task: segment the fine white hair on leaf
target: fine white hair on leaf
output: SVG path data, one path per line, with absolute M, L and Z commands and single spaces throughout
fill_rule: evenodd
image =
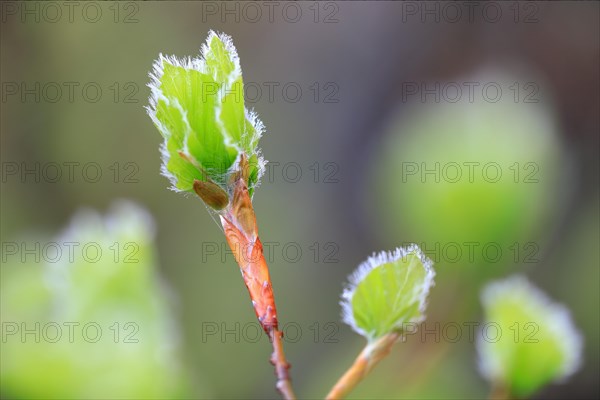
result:
M 152 121 L 166 140 L 169 136 L 170 138 L 171 133 L 161 121 L 157 118 L 156 113 L 156 107 L 159 101 L 163 101 L 166 105 L 170 105 L 169 99 L 164 96 L 161 92 L 157 92 L 155 98 L 151 98 L 150 102 L 156 103 L 152 106 L 146 106 L 145 108 L 148 114 Z
M 147 85 L 151 91 L 151 95 L 149 99 L 149 106 L 145 107 L 148 113 L 152 118 L 154 114 L 155 115 L 157 103 L 159 98 L 162 94 L 160 87 L 160 80 L 162 77 L 164 72 L 163 63 L 164 58 L 162 53 L 160 53 L 158 58 L 153 63 L 151 72 L 149 73 L 150 81 Z
M 262 176 L 263 176 L 266 169 L 266 165 L 268 161 L 266 160 L 262 157 L 260 149 L 257 149 L 256 153 L 257 157 L 257 176 L 256 181 L 253 186 L 253 190 L 259 187 L 261 183 Z
M 583 340 L 582 336 L 573 323 L 569 310 L 561 304 L 553 302 L 544 292 L 529 282 L 527 278 L 521 275 L 514 275 L 504 280 L 493 282 L 487 285 L 481 294 L 481 300 L 485 308 L 493 307 L 497 302 L 513 300 L 530 313 L 532 317 L 544 322 L 551 335 L 558 338 L 557 343 L 562 348 L 562 352 L 565 358 L 557 381 L 561 381 L 573 374 L 579 367 L 581 363 L 581 356 L 583 345 Z M 489 379 L 495 379 L 502 375 L 501 364 L 493 363 L 494 357 L 481 357 L 488 352 L 488 343 L 481 340 L 484 335 L 478 335 L 477 348 L 480 354 L 479 361 L 479 367 L 482 374 Z
M 161 174 L 167 178 L 171 184 L 170 190 L 177 192 L 181 192 L 183 191 L 176 186 L 178 181 L 176 176 L 172 172 L 168 170 L 167 166 L 169 162 L 171 156 L 167 148 L 167 144 L 165 140 L 160 146 L 161 160 L 162 158 L 161 169 L 160 168 Z
M 241 69 L 238 55 L 236 49 L 230 36 L 224 33 L 218 33 L 210 29 L 206 41 L 201 46 L 200 52 L 201 54 L 201 58 L 196 60 L 204 65 L 210 51 L 210 44 L 212 40 L 216 37 L 224 44 L 225 49 L 232 61 L 234 65 L 234 71 L 231 73 L 241 75 Z M 213 75 L 213 79 L 217 81 L 216 76 Z
M 342 321 L 347 324 L 358 333 L 364 336 L 368 336 L 368 333 L 363 331 L 357 324 L 355 319 L 352 305 L 352 301 L 356 288 L 371 271 L 385 264 L 395 262 L 411 254 L 415 254 L 419 259 L 425 270 L 425 277 L 419 295 L 419 309 L 421 317 L 417 320 L 407 322 L 419 323 L 425 318 L 424 314 L 427 304 L 427 297 L 430 289 L 434 284 L 435 271 L 433 268 L 433 263 L 421 250 L 416 244 L 411 244 L 406 247 L 399 247 L 392 252 L 387 252 L 383 251 L 375 253 L 362 263 L 358 267 L 348 278 L 348 283 L 344 289 L 340 303 L 342 310 Z
M 253 137 L 251 141 L 257 140 L 261 138 L 265 130 L 265 126 L 258 116 L 258 114 L 252 109 L 245 108 L 245 116 L 254 128 L 255 132 Z
M 256 112 L 252 109 L 245 108 L 245 117 L 250 123 L 254 129 L 254 133 L 252 137 L 245 139 L 250 143 L 258 142 L 262 136 L 265 131 L 265 127 L 263 123 L 258 116 Z M 256 147 L 254 150 L 254 153 L 257 157 L 257 179 L 253 187 L 255 189 L 259 187 L 261 183 L 262 178 L 266 169 L 266 165 L 268 161 L 263 158 L 260 148 Z M 247 135 L 247 132 L 244 133 Z

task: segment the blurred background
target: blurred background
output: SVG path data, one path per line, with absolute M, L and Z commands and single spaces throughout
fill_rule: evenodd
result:
M 417 242 L 436 263 L 436 283 L 430 298 L 426 321 L 350 395 L 354 398 L 483 398 L 491 391 L 480 375 L 470 327 L 481 321 L 480 291 L 489 281 L 520 272 L 570 311 L 585 340 L 582 368 L 567 382 L 545 388 L 537 398 L 597 398 L 599 394 L 599 154 L 599 4 L 594 2 L 461 3 L 367 2 L 274 3 L 216 2 L 113 3 L 3 2 L 1 33 L 1 155 L 2 316 L 1 397 L 276 398 L 268 339 L 260 333 L 238 269 L 220 230 L 198 198 L 172 193 L 159 171 L 161 137 L 146 114 L 148 72 L 159 53 L 195 57 L 210 28 L 231 35 L 241 60 L 248 106 L 254 108 L 267 127 L 260 144 L 270 167 L 253 199 L 263 242 L 266 248 L 294 386 L 300 398 L 322 398 L 365 344 L 340 321 L 339 298 L 347 275 L 372 252 Z M 66 339 L 65 321 L 98 324 L 104 335 L 97 343 L 75 329 L 75 344 Z M 97 243 L 105 253 L 100 263 L 79 252 L 89 243 Z M 72 262 L 64 245 L 66 236 L 79 244 Z M 137 326 L 136 342 L 124 341 L 124 336 Z M 57 323 L 65 337 L 53 342 Z M 22 339 L 23 328 L 35 331 Z

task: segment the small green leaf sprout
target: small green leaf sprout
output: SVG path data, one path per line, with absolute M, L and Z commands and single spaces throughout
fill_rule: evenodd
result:
M 348 287 L 344 290 L 341 303 L 343 320 L 355 331 L 366 338 L 368 342 L 353 364 L 339 380 L 327 395 L 327 399 L 338 399 L 343 397 L 353 389 L 371 370 L 379 361 L 389 354 L 394 344 L 400 337 L 406 324 L 423 321 L 428 293 L 434 282 L 435 273 L 432 261 L 428 259 L 416 245 L 411 245 L 406 248 L 398 248 L 393 252 L 382 252 L 375 254 L 362 263 L 350 277 Z
M 170 180 L 172 189 L 178 192 L 202 192 L 201 198 L 212 208 L 221 209 L 224 198 L 230 199 L 231 190 L 228 186 L 232 175 L 241 170 L 240 162 L 243 156 L 248 162 L 247 183 L 250 196 L 259 184 L 265 164 L 257 144 L 265 128 L 255 113 L 244 106 L 244 98 L 242 73 L 237 53 L 229 36 L 210 31 L 199 57 L 179 59 L 161 54 L 154 63 L 149 86 L 151 91 L 150 103 L 146 110 L 164 139 L 161 149 L 163 163 L 160 171 Z M 207 183 L 199 186 L 196 181 Z
M 427 296 L 432 285 L 435 274 L 432 261 L 427 258 L 415 244 L 405 248 L 398 248 L 392 252 L 382 252 L 374 254 L 361 264 L 350 277 L 348 286 L 343 293 L 341 302 L 343 321 L 352 327 L 355 331 L 369 340 L 373 341 L 390 332 L 402 330 L 403 324 L 421 322 L 424 318 Z

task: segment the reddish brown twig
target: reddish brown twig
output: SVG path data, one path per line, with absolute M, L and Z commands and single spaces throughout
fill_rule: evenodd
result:
M 292 389 L 288 371 L 290 366 L 285 357 L 282 343 L 283 333 L 275 328 L 271 332 L 270 336 L 273 347 L 273 351 L 270 362 L 275 366 L 275 370 L 278 380 L 276 386 L 285 399 L 296 399 Z
M 282 342 L 283 333 L 278 330 L 277 314 L 271 282 L 267 265 L 263 252 L 263 247 L 258 236 L 257 223 L 245 180 L 242 172 L 231 184 L 233 191 L 233 197 L 226 208 L 220 215 L 226 238 L 229 245 L 241 270 L 244 281 L 249 292 L 256 315 L 262 327 L 268 335 L 273 346 L 273 353 L 270 360 L 274 367 L 278 380 L 276 386 L 285 399 L 296 399 L 291 387 L 288 370 L 290 366 L 287 362 L 283 351 Z

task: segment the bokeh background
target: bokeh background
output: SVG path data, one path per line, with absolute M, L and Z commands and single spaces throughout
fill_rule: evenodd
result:
M 478 371 L 474 341 L 468 338 L 468 325 L 482 320 L 479 295 L 486 282 L 520 272 L 569 309 L 585 340 L 582 368 L 567 382 L 545 388 L 537 398 L 597 398 L 599 394 L 599 145 L 599 5 L 595 2 L 468 3 L 334 2 L 315 3 L 165 2 L 83 3 L 70 9 L 61 2 L 3 2 L 1 31 L 2 281 L 2 397 L 107 397 L 276 398 L 268 339 L 254 340 L 257 326 L 238 269 L 219 229 L 199 200 L 167 191 L 168 181 L 159 174 L 161 137 L 146 114 L 148 71 L 159 53 L 194 57 L 210 28 L 231 35 L 238 50 L 247 87 L 247 105 L 254 108 L 268 128 L 260 144 L 271 167 L 253 198 L 263 243 L 271 243 L 270 266 L 281 323 L 288 326 L 286 347 L 295 388 L 300 398 L 321 398 L 356 356 L 364 341 L 340 322 L 339 298 L 347 275 L 371 253 L 411 242 L 421 245 L 436 262 L 437 276 L 424 325 L 388 357 L 351 396 L 358 398 L 483 398 L 491 390 Z M 89 285 L 50 307 L 49 282 L 39 277 L 54 266 L 23 254 L 23 243 L 47 243 L 63 236 L 68 225 L 77 241 L 102 236 L 109 247 L 114 235 L 126 232 L 142 245 L 143 267 L 157 280 L 141 284 L 137 275 L 120 276 L 119 289 L 90 297 L 95 308 L 67 311 L 92 291 L 99 263 L 87 265 Z M 74 321 L 100 321 L 106 335 L 112 321 L 137 321 L 139 343 L 116 344 L 109 339 L 90 345 L 39 343 L 33 350 L 16 335 L 6 336 L 7 322 L 64 321 L 64 314 Z M 155 220 L 151 229 L 148 216 L 131 219 L 136 229 L 113 222 L 70 220 L 84 206 L 105 214 L 118 198 L 136 202 Z M 444 328 L 453 322 L 462 327 L 462 336 L 456 342 Z M 471 181 L 464 162 L 479 162 Z M 111 212 L 118 217 L 136 210 L 130 205 Z M 152 353 L 169 346 L 168 361 Z M 461 166 L 462 178 L 454 182 L 456 165 Z M 117 264 L 106 261 L 105 272 Z M 63 175 L 55 179 L 56 164 Z

